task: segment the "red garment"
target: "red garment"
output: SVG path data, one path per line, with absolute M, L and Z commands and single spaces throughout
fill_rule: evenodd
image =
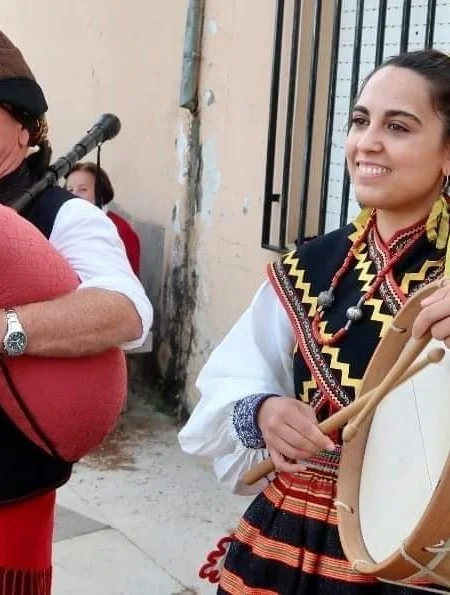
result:
M 53 490 L 42 495 L 25 499 L 19 502 L 0 506 L 0 595 L 50 595 L 52 570 L 51 562 L 56 492 Z
M 116 225 L 119 235 L 123 241 L 130 264 L 137 277 L 140 277 L 140 241 L 138 236 L 126 219 L 115 213 L 108 210 L 107 215 Z

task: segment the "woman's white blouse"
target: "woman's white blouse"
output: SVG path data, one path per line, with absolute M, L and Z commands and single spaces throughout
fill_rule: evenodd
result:
M 187 423 L 179 434 L 179 441 L 183 450 L 191 454 L 207 456 L 214 459 L 214 469 L 220 482 L 235 492 L 243 494 L 257 493 L 265 483 L 265 479 L 249 488 L 239 480 L 244 472 L 267 456 L 266 449 L 253 449 L 245 447 L 236 434 L 232 421 L 233 408 L 237 401 L 248 396 L 261 393 L 294 396 L 292 357 L 295 341 L 289 318 L 270 284 L 267 280 L 257 292 L 251 304 L 229 333 L 213 352 L 200 374 L 196 385 L 200 392 L 200 399 Z

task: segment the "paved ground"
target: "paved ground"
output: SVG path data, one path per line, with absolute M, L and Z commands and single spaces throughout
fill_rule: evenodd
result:
M 219 538 L 234 527 L 248 500 L 219 490 L 208 461 L 187 456 L 180 451 L 176 441 L 176 428 L 172 419 L 156 412 L 151 406 L 136 402 L 122 418 L 116 431 L 100 449 L 77 465 L 72 480 L 60 490 L 54 559 L 55 577 L 54 595 L 176 595 L 205 595 L 215 593 L 215 588 L 198 578 L 198 569 Z

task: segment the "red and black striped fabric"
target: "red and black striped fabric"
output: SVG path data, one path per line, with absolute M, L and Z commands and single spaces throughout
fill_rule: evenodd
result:
M 330 456 L 326 455 L 323 471 L 317 467 L 295 475 L 281 474 L 258 496 L 241 519 L 226 558 L 217 593 L 223 595 L 416 595 L 418 590 L 383 583 L 353 571 L 342 550 L 338 535 L 336 510 L 334 504 L 336 493 L 336 472 L 330 469 Z
M 55 509 L 56 492 L 52 490 L 43 494 L 10 504 L 0 505 L 0 595 L 50 595 L 52 579 L 52 564 L 51 559 Z

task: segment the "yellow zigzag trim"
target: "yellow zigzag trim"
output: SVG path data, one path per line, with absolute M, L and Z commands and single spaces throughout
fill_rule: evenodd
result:
M 360 234 L 363 228 L 363 226 L 354 226 L 357 228 L 350 234 L 349 234 L 348 238 L 352 244 L 357 238 Z
M 296 251 L 292 251 L 284 257 L 283 262 L 291 268 L 287 271 L 289 276 L 296 278 L 295 288 L 303 290 L 302 302 L 304 306 L 310 305 L 308 316 L 314 316 L 317 306 L 317 298 L 310 295 L 311 284 L 304 282 L 305 271 L 302 269 L 298 270 L 299 259 L 294 257 Z M 338 358 L 339 352 L 339 348 L 328 346 L 324 346 L 322 352 L 330 355 L 330 368 L 341 372 L 341 385 L 345 387 L 350 387 L 357 389 L 361 379 L 353 378 L 349 375 L 350 369 L 349 364 L 340 362 Z M 367 272 L 371 262 L 364 263 L 365 254 L 356 254 L 358 262 L 357 266 L 361 271 L 358 279 L 365 281 L 367 286 L 366 291 L 370 286 L 371 281 L 376 276 Z M 391 317 L 382 315 L 378 312 L 382 304 L 382 300 L 372 300 L 368 302 L 374 309 L 374 319 L 383 323 L 383 327 L 382 331 L 384 331 L 384 317 L 389 322 Z M 302 400 L 309 401 L 308 395 L 309 391 L 317 388 L 317 384 L 314 379 L 303 382 L 303 391 Z M 321 332 L 324 337 L 331 336 L 326 331 L 326 321 L 320 322 Z M 356 230 L 349 236 L 350 242 L 359 234 L 363 226 L 358 226 Z M 364 248 L 365 244 L 361 244 L 360 251 Z M 379 304 L 374 303 L 379 301 Z
M 325 345 L 322 348 L 322 353 L 330 355 L 330 368 L 333 370 L 337 370 L 341 372 L 341 377 L 340 384 L 344 387 L 352 387 L 357 389 L 361 380 L 361 379 L 351 377 L 349 373 L 350 372 L 350 368 L 349 364 L 338 361 L 339 348 Z M 325 328 L 327 323 L 325 320 L 320 323 L 320 330 L 323 337 L 327 338 L 331 337 L 331 334 L 326 332 Z
M 313 377 L 311 380 L 305 381 L 303 383 L 303 391 L 301 395 L 302 402 L 309 403 L 310 399 L 309 393 L 310 391 L 314 392 L 317 388 L 317 384 Z
M 355 266 L 355 270 L 360 271 L 358 279 L 364 283 L 362 291 L 368 291 L 375 276 L 374 274 L 367 273 L 371 265 L 371 261 L 367 259 L 367 252 L 362 252 L 363 244 L 359 252 L 354 255 L 357 262 Z M 365 303 L 373 308 L 373 312 L 370 318 L 375 321 L 380 322 L 382 326 L 379 334 L 380 338 L 383 337 L 389 326 L 392 319 L 392 315 L 382 314 L 380 310 L 383 304 L 382 300 L 373 297 Z
M 437 261 L 426 260 L 423 264 L 420 270 L 416 273 L 406 273 L 403 278 L 400 287 L 405 295 L 409 295 L 410 291 L 410 284 L 413 282 L 417 282 L 424 281 L 428 272 L 429 268 L 437 268 L 444 265 L 445 261 L 445 257 L 443 257 Z
M 361 290 L 365 292 L 369 290 L 373 281 L 376 275 L 368 272 L 371 265 L 371 261 L 366 259 L 366 252 L 359 252 L 353 255 L 357 261 L 355 266 L 355 270 L 361 271 L 358 277 L 359 281 L 364 281 L 365 283 Z M 361 248 L 365 247 L 365 243 Z
M 392 316 L 390 315 L 382 314 L 380 310 L 383 304 L 383 300 L 372 298 L 365 303 L 373 308 L 373 312 L 370 319 L 381 323 L 382 325 L 379 333 L 379 337 L 382 338 L 385 334 L 390 326 L 392 321 Z
M 307 303 L 310 307 L 308 313 L 307 311 L 308 316 L 314 316 L 317 306 L 317 298 L 310 295 L 311 284 L 304 282 L 304 277 L 305 273 L 304 269 L 298 269 L 299 259 L 297 258 L 292 258 L 296 251 L 292 251 L 284 257 L 283 262 L 291 267 L 289 268 L 288 275 L 296 278 L 295 288 L 302 289 L 303 293 L 302 298 L 302 304 L 306 307 Z
M 355 227 L 357 232 L 358 232 L 364 229 L 369 222 L 369 218 L 371 217 L 372 211 L 372 210 L 366 208 L 362 208 L 358 215 L 352 220 L 352 223 Z
M 339 349 L 334 347 L 328 346 L 323 346 L 322 353 L 330 355 L 331 360 L 330 364 L 330 368 L 334 370 L 338 370 L 341 372 L 341 376 L 340 383 L 342 387 L 351 387 L 357 389 L 362 379 L 352 378 L 349 373 L 350 369 L 349 364 L 338 361 Z
M 314 392 L 318 386 L 313 376 L 310 380 L 304 381 L 302 382 L 303 388 L 302 392 L 300 395 L 301 400 L 306 403 L 310 403 L 310 398 L 309 393 L 310 391 Z M 299 347 L 297 342 L 294 349 L 293 354 L 294 355 L 299 352 Z

